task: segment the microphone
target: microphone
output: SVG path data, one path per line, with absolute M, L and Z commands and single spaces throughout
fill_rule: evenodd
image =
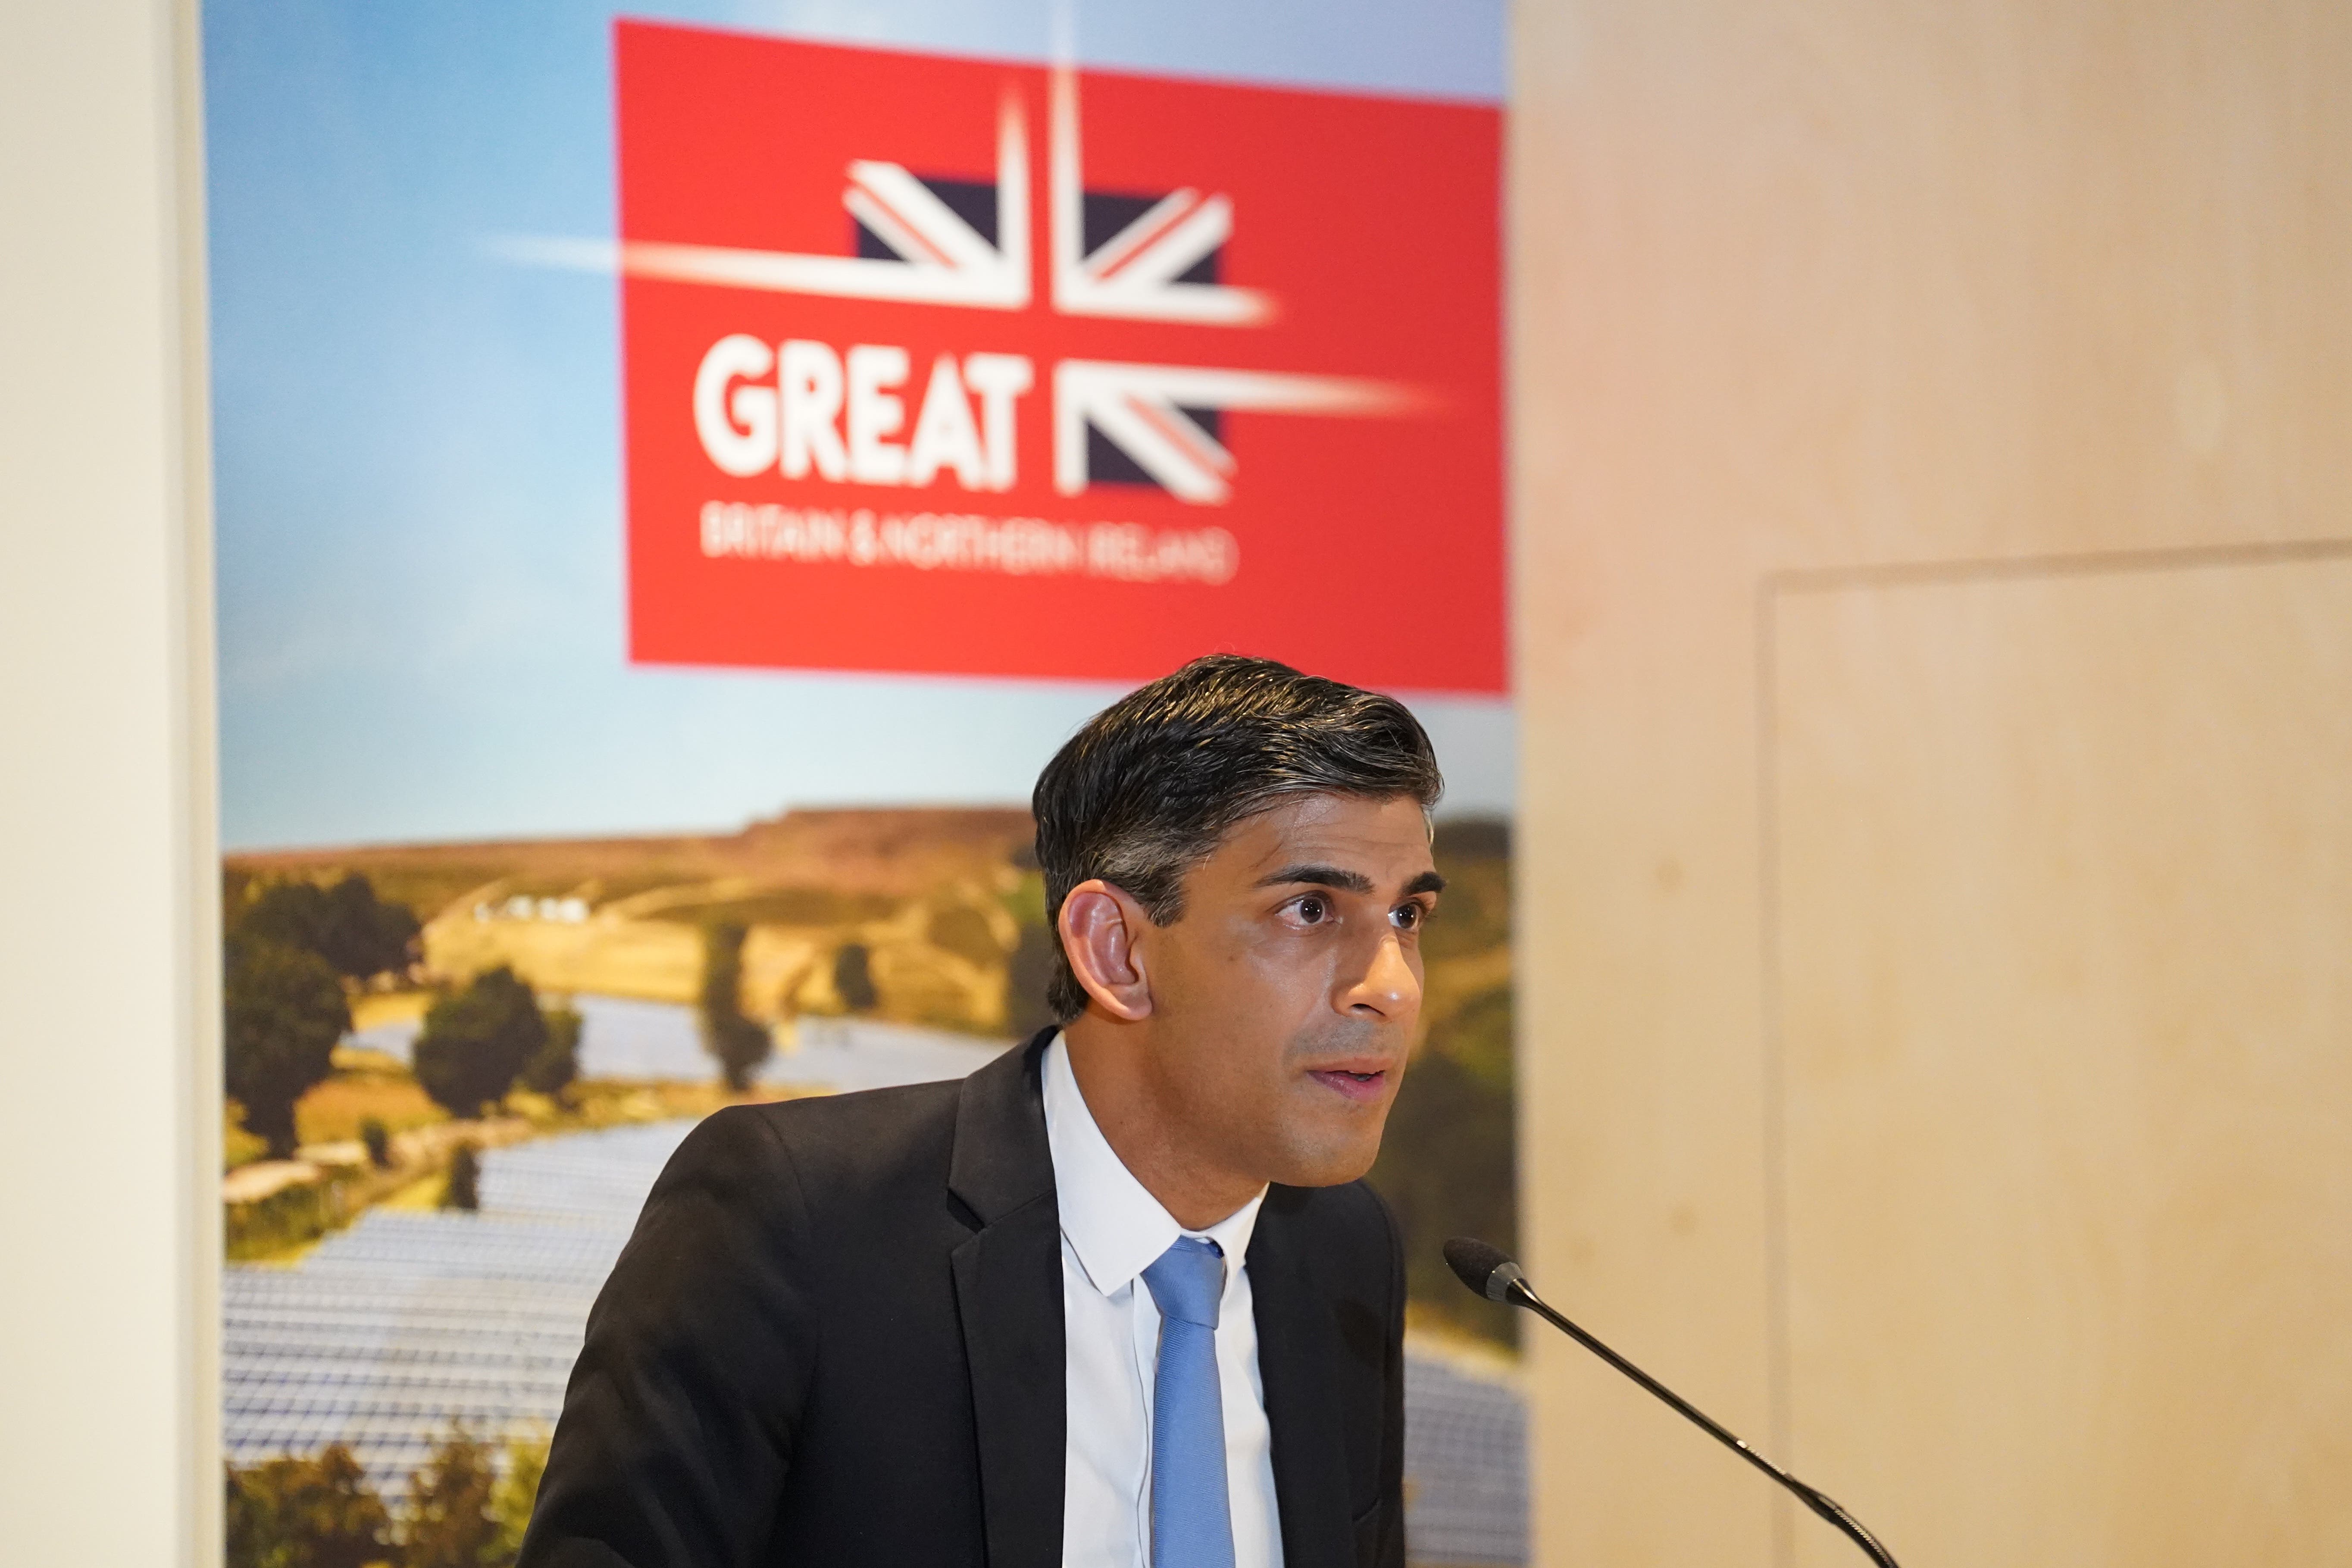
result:
M 1882 1568 L 1900 1568 L 1889 1552 L 1840 1504 L 1764 1458 L 1746 1443 L 1543 1301 L 1528 1283 L 1520 1267 L 1499 1249 L 1483 1241 L 1461 1237 L 1446 1243 L 1443 1249 L 1446 1263 L 1467 1288 L 1488 1300 L 1528 1309 L 1587 1348 L 1787 1489 L 1811 1510 L 1841 1531 Z

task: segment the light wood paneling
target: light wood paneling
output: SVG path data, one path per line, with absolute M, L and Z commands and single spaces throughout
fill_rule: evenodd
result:
M 1521 720 L 1522 1165 L 1528 1266 L 1561 1304 L 1743 1433 L 1795 1443 L 1831 1490 L 1910 1497 L 1911 1476 L 1844 1475 L 1801 1300 L 1785 1241 L 1803 1230 L 1780 1138 L 1815 1109 L 1781 1101 L 1769 907 L 1799 927 L 1816 911 L 1769 877 L 1812 888 L 1828 870 L 1769 853 L 1762 606 L 1790 573 L 1926 562 L 1986 562 L 2344 538 L 2352 467 L 2352 8 L 2298 0 L 2254 9 L 2152 0 L 1970 0 L 1894 6 L 1858 0 L 1528 0 L 1516 12 L 1509 172 L 1517 702 Z M 1763 1482 L 1574 1349 L 1546 1337 L 1531 1347 L 1538 1554 L 1547 1565 L 1787 1563 L 1823 1527 L 1776 1516 Z M 1931 1126 L 1912 1129 L 1904 1192 L 1950 1180 Z M 2042 630 L 2053 654 L 2097 663 L 2098 631 Z M 2274 1249 L 2254 1293 L 2309 1289 Z M 2095 1502 L 2118 1532 L 2147 1500 L 2116 1494 Z M 2326 1539 L 2326 1504 L 2291 1500 L 2309 1542 Z M 1990 653 L 1962 639 L 1936 656 L 1983 670 Z M 2027 729 L 1994 729 L 2025 769 L 2035 754 Z M 2289 1460 L 2247 1451 L 2227 1460 L 2287 1477 Z M 2042 851 L 2030 838 L 1987 847 L 2004 865 Z M 2126 1344 L 2138 1329 L 2102 1318 L 2083 1331 Z M 2038 1290 L 2030 1254 L 1998 1290 Z M 2282 689 L 2309 691 L 2309 668 L 2280 665 Z M 2112 1532 L 2091 1559 L 2133 1561 Z M 1804 1162 L 1849 1157 L 1816 1139 Z
M 2110 1563 L 2149 1568 L 2352 1562 L 2352 559 L 1870 587 L 1784 595 L 1778 604 L 1776 726 L 1794 1460 L 1898 1545 L 1906 1568 Z M 1799 1562 L 1845 1564 L 1851 1548 L 1810 1530 Z

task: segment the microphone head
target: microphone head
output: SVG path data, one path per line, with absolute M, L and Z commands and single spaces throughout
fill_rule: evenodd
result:
M 1475 1238 L 1458 1237 L 1445 1243 L 1442 1252 L 1450 1268 L 1470 1290 L 1492 1300 L 1509 1302 L 1511 1287 L 1525 1278 L 1519 1267 L 1498 1248 Z

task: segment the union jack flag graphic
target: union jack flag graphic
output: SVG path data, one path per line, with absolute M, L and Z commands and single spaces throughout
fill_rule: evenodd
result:
M 984 233 L 968 195 L 985 187 L 928 184 L 897 163 L 860 159 L 850 163 L 842 200 L 863 241 L 855 256 L 782 253 L 707 246 L 633 241 L 621 247 L 622 269 L 634 276 L 683 282 L 839 298 L 1019 310 L 1031 304 L 1028 157 L 1023 112 L 1017 100 L 1008 96 L 1000 113 L 992 218 Z
M 851 220 L 853 256 L 799 254 L 638 241 L 623 246 L 623 268 L 636 277 L 819 296 L 1009 310 L 1031 306 L 1030 168 L 1024 114 L 1017 96 L 1006 95 L 998 120 L 996 181 L 991 184 L 918 175 L 898 163 L 864 159 L 850 162 L 841 201 Z M 1097 483 L 1152 485 L 1192 505 L 1218 505 L 1229 500 L 1237 463 L 1222 440 L 1222 416 L 1231 410 L 1355 417 L 1398 415 L 1420 404 L 1408 388 L 1364 379 L 1180 365 L 1091 363 L 1065 360 L 1054 372 L 1055 488 L 1073 496 Z M 1079 99 L 1075 74 L 1065 68 L 1053 73 L 1050 182 L 1052 309 L 1061 314 L 1246 328 L 1267 324 L 1277 313 L 1271 293 L 1219 281 L 1221 254 L 1234 227 L 1234 202 L 1188 187 L 1156 195 L 1087 190 L 1083 181 Z
M 1353 679 L 1414 689 L 1498 691 L 1505 684 L 1497 115 L 1493 106 L 873 48 L 625 19 L 614 24 L 618 233 L 612 239 L 501 243 L 502 256 L 619 274 L 630 658 L 639 662 L 1129 679 L 1158 673 L 1208 647 L 1246 647 Z M 1432 610 L 1411 638 L 1362 611 L 1404 591 Z
M 1150 201 L 1085 191 L 1081 167 L 1078 93 L 1073 71 L 1056 70 L 1053 89 L 1052 186 L 1055 307 L 1072 314 L 1237 326 L 1258 325 L 1274 314 L 1274 302 L 1266 293 L 1214 281 L 1218 255 L 1234 230 L 1234 210 L 1230 197 L 1184 187 Z
M 1376 381 L 1239 370 L 1103 363 L 1065 359 L 1055 366 L 1054 395 L 1055 488 L 1073 496 L 1088 488 L 1103 442 L 1139 470 L 1142 479 L 1192 504 L 1218 504 L 1229 500 L 1236 462 L 1219 438 L 1217 416 L 1231 409 L 1347 416 L 1384 416 L 1409 412 L 1417 402 L 1409 390 Z

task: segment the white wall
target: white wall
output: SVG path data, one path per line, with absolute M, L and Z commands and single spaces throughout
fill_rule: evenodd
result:
M 163 0 L 16 1 L 0 14 L 0 1559 L 17 1568 L 184 1563 L 217 1560 L 219 1487 L 211 1467 L 214 1392 L 208 1259 L 218 1257 L 216 1205 L 195 1173 L 216 1166 L 215 1063 L 209 587 L 203 464 L 201 290 L 193 8 Z

